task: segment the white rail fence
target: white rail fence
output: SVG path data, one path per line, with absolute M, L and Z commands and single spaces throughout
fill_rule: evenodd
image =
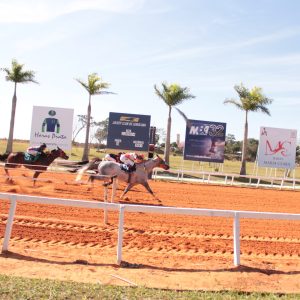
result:
M 191 180 L 194 181 L 210 183 L 219 183 L 227 185 L 232 185 L 236 184 L 241 185 L 246 185 L 258 187 L 263 185 L 262 181 L 269 182 L 268 187 L 278 187 L 279 189 L 286 188 L 291 188 L 294 190 L 300 188 L 300 179 L 295 178 L 281 177 L 274 177 L 254 175 L 242 175 L 230 173 L 215 172 L 201 171 L 188 170 L 176 169 L 169 169 L 168 173 L 174 176 L 172 177 L 164 174 L 167 172 L 160 169 L 156 168 L 153 171 L 152 179 L 156 180 L 162 178 L 171 179 L 179 181 Z M 192 179 L 188 178 L 184 178 L 184 174 L 185 175 L 195 176 Z M 240 181 L 234 182 L 239 179 L 244 178 L 244 182 Z M 278 182 L 276 186 L 273 183 Z M 163 172 L 162 176 L 158 175 Z M 290 185 L 284 185 L 288 183 Z
M 107 203 L 93 201 L 53 198 L 42 197 L 5 193 L 0 193 L 0 199 L 4 200 L 5 199 L 10 201 L 10 206 L 4 236 L 2 248 L 2 253 L 8 250 L 17 203 L 18 201 L 23 202 L 57 205 L 62 205 L 67 206 L 119 211 L 118 237 L 117 244 L 117 263 L 121 265 L 122 259 L 122 250 L 124 227 L 124 216 L 125 212 L 131 213 L 136 212 L 167 214 L 179 215 L 198 216 L 220 217 L 233 218 L 233 244 L 234 254 L 233 262 L 235 266 L 240 265 L 240 218 L 257 219 L 292 220 L 300 221 L 300 214 L 277 213 L 245 211 L 222 210 L 212 209 L 188 208 L 166 207 L 123 204 Z

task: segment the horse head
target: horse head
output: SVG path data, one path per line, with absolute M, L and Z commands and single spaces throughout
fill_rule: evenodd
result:
M 69 159 L 69 157 L 62 149 L 57 146 L 57 149 L 53 149 L 51 152 L 52 155 L 57 158 L 58 157 L 63 159 L 67 159 L 65 160 Z
M 158 157 L 155 159 L 158 159 L 158 166 L 156 166 L 165 170 L 168 170 L 170 168 L 168 164 L 166 164 L 166 163 L 159 155 L 155 155 Z

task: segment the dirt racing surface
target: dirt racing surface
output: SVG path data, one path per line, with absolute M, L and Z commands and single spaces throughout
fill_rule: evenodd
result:
M 246 219 L 241 221 L 241 266 L 233 267 L 233 219 L 216 217 L 202 217 L 136 213 L 126 213 L 124 222 L 123 259 L 124 263 L 120 268 L 116 263 L 116 254 L 118 219 L 118 212 L 109 212 L 107 226 L 103 221 L 103 210 L 76 208 L 62 206 L 25 203 L 18 202 L 8 253 L 3 253 L 0 257 L 0 273 L 21 276 L 90 282 L 97 282 L 101 284 L 140 285 L 151 287 L 181 289 L 263 291 L 280 292 L 300 292 L 300 221 L 286 221 Z M 119 197 L 125 185 L 120 183 L 115 200 L 119 203 L 197 208 L 240 210 L 268 212 L 300 213 L 300 192 L 250 188 L 227 187 L 214 185 L 151 181 L 150 184 L 160 201 L 155 200 L 142 187 L 136 187 L 128 193 L 128 199 L 120 201 Z M 75 175 L 62 173 L 43 173 L 34 188 L 30 177 L 33 172 L 22 169 L 11 171 L 15 178 L 13 184 L 6 183 L 4 177 L 0 177 L 0 192 L 15 193 L 51 197 L 86 200 L 103 201 L 104 189 L 98 181 L 92 190 L 88 184 L 76 185 L 74 181 Z M 8 200 L 0 200 L 0 236 L 2 245 L 9 206 Z

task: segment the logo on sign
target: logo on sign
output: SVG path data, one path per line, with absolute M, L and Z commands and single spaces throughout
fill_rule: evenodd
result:
M 120 121 L 125 122 L 130 122 L 135 123 L 139 122 L 139 118 L 138 117 L 122 116 L 120 117 Z
M 190 135 L 197 135 L 218 137 L 223 137 L 224 135 L 224 126 L 220 125 L 208 124 L 204 124 L 200 126 L 196 126 L 192 125 L 189 132 Z

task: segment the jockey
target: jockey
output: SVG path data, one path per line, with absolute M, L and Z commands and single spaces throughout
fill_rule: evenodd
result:
M 47 147 L 45 143 L 41 144 L 40 146 L 30 147 L 27 149 L 27 153 L 33 156 L 33 157 L 37 159 L 41 154 L 44 154 L 44 152 Z
M 104 160 L 107 161 L 111 161 L 119 163 L 121 162 L 120 160 L 120 156 L 124 153 L 122 152 L 117 153 L 119 154 L 112 154 L 114 153 L 107 154 L 105 155 Z
M 135 163 L 139 163 L 143 161 L 144 157 L 143 155 L 139 155 L 135 153 L 124 153 L 120 155 L 120 160 L 124 165 L 123 164 L 125 171 L 130 172 L 136 171 L 136 167 Z

